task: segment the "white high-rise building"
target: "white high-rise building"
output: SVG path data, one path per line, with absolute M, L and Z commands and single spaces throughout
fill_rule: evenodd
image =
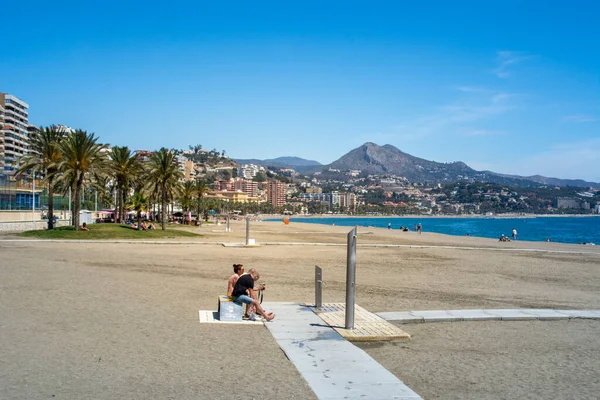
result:
M 246 179 L 250 179 L 254 178 L 257 174 L 258 172 L 266 170 L 263 168 L 265 167 L 255 165 L 253 164 L 247 164 L 238 168 L 238 176 L 242 177 Z
M 12 95 L 0 92 L 0 174 L 5 175 L 13 175 L 16 168 L 15 164 L 19 157 L 27 153 L 29 145 L 28 130 L 28 111 L 29 105 L 23 101 Z

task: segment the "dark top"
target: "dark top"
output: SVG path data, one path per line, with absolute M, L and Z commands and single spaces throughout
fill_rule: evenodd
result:
M 242 295 L 246 295 L 246 289 L 254 289 L 254 280 L 250 274 L 245 274 L 240 277 L 237 281 L 232 292 L 232 296 L 235 297 Z

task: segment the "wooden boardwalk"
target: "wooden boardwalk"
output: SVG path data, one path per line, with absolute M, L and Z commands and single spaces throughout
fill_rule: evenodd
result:
M 406 340 L 410 340 L 410 335 L 391 323 L 373 313 L 370 312 L 355 304 L 354 329 L 345 329 L 345 303 L 323 303 L 323 306 L 318 310 L 312 307 L 316 314 L 326 323 L 337 331 L 341 336 L 350 341 L 385 341 Z

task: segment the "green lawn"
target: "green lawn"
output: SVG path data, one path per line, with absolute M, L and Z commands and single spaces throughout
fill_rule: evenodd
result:
M 48 239 L 80 239 L 82 240 L 95 239 L 163 239 L 183 237 L 198 237 L 202 236 L 188 231 L 169 229 L 162 231 L 159 224 L 155 230 L 138 231 L 127 225 L 114 224 L 110 223 L 103 223 L 99 224 L 92 224 L 88 225 L 89 231 L 77 231 L 72 227 L 61 227 L 50 230 L 38 230 L 22 232 L 18 236 Z

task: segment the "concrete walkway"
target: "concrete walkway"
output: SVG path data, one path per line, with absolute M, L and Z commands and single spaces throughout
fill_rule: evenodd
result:
M 530 320 L 560 320 L 581 318 L 584 319 L 600 319 L 600 310 L 565 310 L 543 309 L 474 309 L 470 310 L 446 310 L 424 311 L 386 312 L 375 313 L 385 320 L 403 323 L 442 322 L 473 321 L 505 320 L 507 321 Z
M 277 316 L 274 321 L 265 324 L 289 359 L 299 371 L 319 399 L 422 399 L 395 376 L 373 359 L 365 352 L 344 339 L 333 329 L 326 324 L 308 307 L 293 303 L 264 302 L 263 306 L 266 310 L 275 312 Z

